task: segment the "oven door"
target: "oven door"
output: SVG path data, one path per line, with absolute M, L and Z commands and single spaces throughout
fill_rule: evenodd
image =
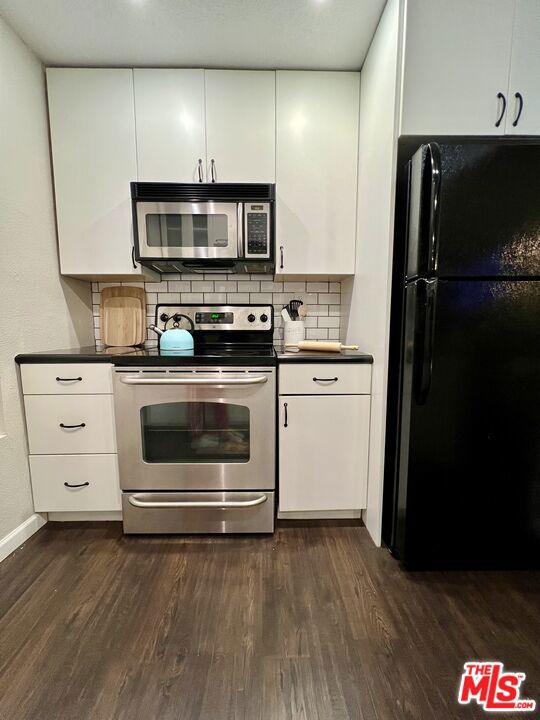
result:
M 136 227 L 140 259 L 227 259 L 239 257 L 242 253 L 243 242 L 242 237 L 242 205 L 238 203 L 200 202 L 162 202 L 136 201 Z
M 187 368 L 116 370 L 114 386 L 120 483 L 123 490 L 200 490 L 269 490 L 275 488 L 275 372 L 272 367 L 231 370 L 224 368 L 195 369 Z

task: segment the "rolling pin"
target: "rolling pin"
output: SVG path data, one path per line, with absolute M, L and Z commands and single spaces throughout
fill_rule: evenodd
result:
M 340 352 L 343 350 L 359 350 L 359 345 L 344 345 L 339 342 L 323 341 L 304 341 L 306 340 L 291 344 L 286 344 L 285 347 L 288 348 L 294 347 L 300 350 L 328 352 Z

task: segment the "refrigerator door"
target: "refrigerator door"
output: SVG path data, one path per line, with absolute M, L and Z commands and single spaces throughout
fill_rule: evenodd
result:
M 540 567 L 540 281 L 461 281 L 420 279 L 407 287 L 398 491 L 394 550 L 408 568 L 527 568 Z
M 407 279 L 423 276 L 457 277 L 540 277 L 540 160 L 540 145 L 487 143 L 445 144 L 430 143 L 421 147 L 411 160 L 411 175 Z

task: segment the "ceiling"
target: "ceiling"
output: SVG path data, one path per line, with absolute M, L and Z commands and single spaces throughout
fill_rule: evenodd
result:
M 237 68 L 360 69 L 386 0 L 0 0 L 0 14 L 47 65 L 74 66 L 151 66 Z

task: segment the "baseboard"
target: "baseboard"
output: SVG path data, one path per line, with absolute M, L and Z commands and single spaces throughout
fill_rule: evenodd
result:
M 36 532 L 47 522 L 47 515 L 34 513 L 29 518 L 0 540 L 0 562 L 2 561 L 18 548 Z
M 334 511 L 313 511 L 291 512 L 283 512 L 279 511 L 277 515 L 278 519 L 289 520 L 314 520 L 337 519 L 361 519 L 361 510 L 336 510 Z
M 49 521 L 54 522 L 94 521 L 122 521 L 122 511 L 88 511 L 86 512 L 49 512 L 48 517 Z

